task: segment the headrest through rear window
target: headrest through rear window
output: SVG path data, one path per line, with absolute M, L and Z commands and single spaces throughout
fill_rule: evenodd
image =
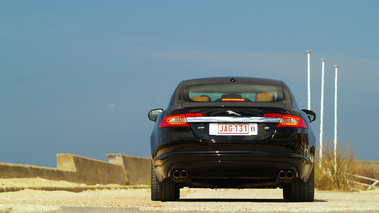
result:
M 258 93 L 257 92 L 255 101 L 258 102 L 273 102 L 274 100 L 274 94 L 272 93 Z
M 210 97 L 206 96 L 195 96 L 191 99 L 194 101 L 199 102 L 209 102 L 210 101 Z

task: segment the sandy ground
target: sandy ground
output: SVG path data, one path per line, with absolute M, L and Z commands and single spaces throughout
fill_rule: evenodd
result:
M 104 184 L 89 185 L 80 183 L 76 183 L 64 181 L 54 181 L 46 179 L 38 178 L 11 178 L 9 179 L 0 179 L 0 192 L 7 192 L 18 191 L 28 189 L 40 190 L 49 191 L 63 191 L 80 192 L 88 190 L 105 189 L 127 189 L 131 188 L 135 189 L 140 188 L 146 188 L 146 185 L 140 185 L 128 186 L 124 185 L 112 184 L 102 185 Z
M 39 178 L 33 178 L 31 179 L 0 179 L 0 186 L 5 187 L 26 187 L 25 189 L 18 191 L 0 193 L 0 212 L 68 212 L 62 210 L 72 207 L 96 207 L 107 208 L 106 213 L 112 210 L 121 209 L 129 211 L 133 209 L 139 212 L 148 212 L 152 211 L 165 212 L 281 212 L 379 212 L 379 189 L 368 192 L 342 192 L 316 191 L 315 202 L 309 203 L 294 203 L 288 202 L 282 199 L 282 190 L 278 189 L 245 189 L 241 190 L 223 189 L 218 190 L 204 189 L 190 189 L 186 188 L 181 190 L 181 200 L 174 202 L 154 202 L 150 200 L 150 188 L 147 186 L 136 189 L 127 188 L 117 185 L 104 185 L 109 188 L 103 190 L 93 189 L 80 192 L 62 191 L 51 191 L 27 189 L 27 187 L 78 187 L 94 187 L 83 184 L 72 183 L 64 181 L 52 181 Z M 85 208 L 82 209 L 85 211 L 92 211 Z
M 40 187 L 38 186 L 52 187 L 56 186 L 63 187 L 71 187 L 84 186 L 88 186 L 85 184 L 75 183 L 64 181 L 54 181 L 46 179 L 38 178 L 10 178 L 8 179 L 0 179 L 0 187 Z

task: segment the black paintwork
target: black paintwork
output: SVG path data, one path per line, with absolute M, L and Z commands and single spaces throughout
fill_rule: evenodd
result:
M 213 78 L 183 81 L 179 84 L 172 97 L 168 108 L 158 115 L 151 137 L 151 151 L 153 165 L 159 181 L 172 177 L 180 186 L 222 188 L 222 187 L 237 188 L 283 187 L 286 182 L 278 180 L 278 173 L 282 170 L 290 170 L 294 172 L 295 176 L 307 182 L 312 170 L 315 151 L 315 137 L 306 113 L 299 109 L 290 90 L 283 82 L 274 80 L 250 78 Z M 266 113 L 280 113 L 294 115 L 302 118 L 306 121 L 308 128 L 277 128 L 275 123 L 258 123 L 258 136 L 217 136 L 209 135 L 208 123 L 190 123 L 191 127 L 181 127 L 159 128 L 158 125 L 163 118 L 169 115 L 193 112 L 201 112 L 205 116 L 237 116 L 225 113 L 228 109 L 247 117 L 261 117 Z M 204 84 L 211 84 L 213 83 L 223 83 L 226 87 L 228 84 L 239 83 L 276 85 L 283 88 L 284 101 L 276 102 L 265 102 L 261 103 L 247 102 L 187 102 L 183 96 L 183 92 L 189 85 Z M 190 174 L 186 179 L 174 179 L 171 174 L 175 170 L 185 170 Z

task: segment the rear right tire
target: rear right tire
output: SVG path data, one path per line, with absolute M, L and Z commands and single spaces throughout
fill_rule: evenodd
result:
M 284 199 L 288 199 L 293 202 L 310 202 L 314 201 L 314 170 L 313 168 L 310 176 L 307 182 L 303 182 L 301 179 L 297 178 L 290 183 L 288 189 L 287 187 L 283 188 L 283 195 Z
M 289 200 L 290 198 L 290 187 L 289 186 L 285 186 L 283 189 L 283 197 L 285 200 Z

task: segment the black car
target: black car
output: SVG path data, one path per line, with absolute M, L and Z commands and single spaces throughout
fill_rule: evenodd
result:
M 180 188 L 185 187 L 214 188 L 283 188 L 283 198 L 292 201 L 314 201 L 314 171 L 315 137 L 310 125 L 315 119 L 315 113 L 309 110 L 299 110 L 293 95 L 285 83 L 274 80 L 254 78 L 238 78 L 227 77 L 223 78 L 210 78 L 187 80 L 180 83 L 173 94 L 167 109 L 154 109 L 149 112 L 148 118 L 156 123 L 151 136 L 152 169 L 151 186 L 151 200 L 166 201 L 172 201 L 180 198 Z

